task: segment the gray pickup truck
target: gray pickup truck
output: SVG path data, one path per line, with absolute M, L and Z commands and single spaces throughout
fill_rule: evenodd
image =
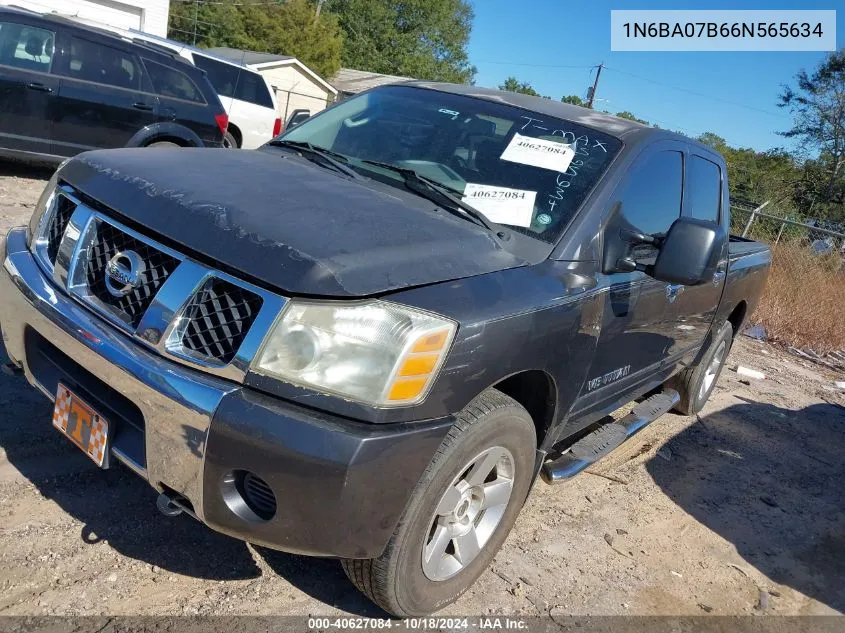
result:
M 102 468 L 124 463 L 159 492 L 159 507 L 167 514 L 187 513 L 219 532 L 284 551 L 340 558 L 348 577 L 377 604 L 398 617 L 431 613 L 458 598 L 487 567 L 513 525 L 538 474 L 548 483 L 566 482 L 669 409 L 692 415 L 704 406 L 722 369 L 734 338 L 758 303 L 770 262 L 767 246 L 728 236 L 730 213 L 725 162 L 714 150 L 680 135 L 549 100 L 464 86 L 418 82 L 372 89 L 312 117 L 258 150 L 116 150 L 85 153 L 61 165 L 43 193 L 28 227 L 12 229 L 2 247 L 0 323 L 11 366 L 56 403 L 52 423 Z M 633 400 L 638 402 L 626 415 L 610 415 Z

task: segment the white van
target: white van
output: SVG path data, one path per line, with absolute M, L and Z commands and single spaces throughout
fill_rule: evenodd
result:
M 228 128 L 224 138 L 224 147 L 254 149 L 281 133 L 282 121 L 278 114 L 274 92 L 263 76 L 244 65 L 216 56 L 208 51 L 132 29 L 125 29 L 81 18 L 73 17 L 78 21 L 118 34 L 129 39 L 139 40 L 168 49 L 175 52 L 206 72 L 209 81 L 218 94 L 219 98 L 229 117 Z
M 224 141 L 224 146 L 254 149 L 281 133 L 282 121 L 278 114 L 274 93 L 264 76 L 246 67 L 220 58 L 201 50 L 189 48 L 184 51 L 191 55 L 194 64 L 205 71 L 211 84 L 217 92 L 221 101 L 229 116 L 229 125 Z

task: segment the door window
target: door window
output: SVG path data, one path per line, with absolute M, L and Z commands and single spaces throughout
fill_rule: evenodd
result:
M 662 151 L 647 156 L 633 167 L 618 199 L 621 204 L 621 214 L 625 221 L 634 229 L 647 235 L 665 235 L 674 221 L 680 217 L 682 196 L 682 154 L 677 151 Z M 631 255 L 638 263 L 653 264 L 658 250 L 649 245 L 637 245 L 632 250 Z
M 27 70 L 48 73 L 51 69 L 54 47 L 54 33 L 41 28 L 17 23 L 3 22 L 0 25 L 0 64 Z
M 120 49 L 80 38 L 71 38 L 70 53 L 66 75 L 72 78 L 126 89 L 139 90 L 141 82 L 141 70 L 137 58 L 133 55 Z
M 718 222 L 719 218 L 721 195 L 721 171 L 718 165 L 704 158 L 693 155 L 690 159 L 687 170 L 687 215 L 696 218 L 709 221 Z
M 205 99 L 193 81 L 184 73 L 173 68 L 145 59 L 144 62 L 156 93 L 160 95 L 198 103 L 205 103 Z

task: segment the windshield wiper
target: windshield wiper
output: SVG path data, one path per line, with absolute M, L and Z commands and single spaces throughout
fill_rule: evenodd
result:
M 491 222 L 479 211 L 459 198 L 454 194 L 462 194 L 459 190 L 448 186 L 434 179 L 421 175 L 413 169 L 379 161 L 362 159 L 361 162 L 393 171 L 402 175 L 406 186 L 410 189 L 445 208 L 454 214 L 480 225 L 495 234 L 501 232 L 501 227 Z M 443 205 L 443 199 L 447 204 Z
M 363 179 L 363 176 L 347 165 L 349 159 L 342 154 L 322 147 L 315 146 L 309 142 L 280 139 L 273 139 L 268 143 L 273 146 L 289 147 L 318 158 L 326 163 L 339 172 L 356 179 Z

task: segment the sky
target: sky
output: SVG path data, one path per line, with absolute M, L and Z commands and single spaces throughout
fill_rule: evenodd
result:
M 837 9 L 837 47 L 845 47 L 845 5 L 833 0 L 827 2 L 766 0 L 687 2 L 679 0 L 625 2 L 620 0 L 612 4 L 597 0 L 474 0 L 475 18 L 469 49 L 470 62 L 477 67 L 476 85 L 497 88 L 509 75 L 530 83 L 539 93 L 559 100 L 562 95 L 574 94 L 584 98 L 596 71 L 590 68 L 602 62 L 608 67 L 601 74 L 595 107 L 614 113 L 627 110 L 644 120 L 693 136 L 709 131 L 720 135 L 735 147 L 751 147 L 759 151 L 780 147 L 794 152 L 801 148 L 776 133 L 788 129 L 791 121 L 788 111 L 775 106 L 783 83 L 789 83 L 801 68 L 811 71 L 827 54 L 823 52 L 610 52 L 610 9 Z

